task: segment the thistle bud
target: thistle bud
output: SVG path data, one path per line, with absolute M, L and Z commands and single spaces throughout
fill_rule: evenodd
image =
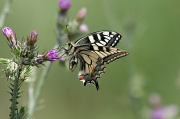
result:
M 12 49 L 17 48 L 19 42 L 16 40 L 14 31 L 9 27 L 4 27 L 2 30 L 2 31 L 4 35 L 4 37 L 5 35 L 8 40 L 9 45 Z
M 6 36 L 8 40 L 15 39 L 15 35 L 13 30 L 9 27 L 4 27 L 2 30 L 2 31 L 4 35 L 5 36 Z
M 87 10 L 84 6 L 84 8 L 82 8 L 77 12 L 76 16 L 76 20 L 81 23 L 86 16 L 87 14 Z
M 31 32 L 27 38 L 27 46 L 32 46 L 36 43 L 38 35 L 36 31 L 35 30 Z

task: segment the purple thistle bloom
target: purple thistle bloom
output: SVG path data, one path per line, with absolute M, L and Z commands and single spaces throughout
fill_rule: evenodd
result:
M 71 7 L 71 3 L 70 0 L 59 0 L 58 5 L 59 3 L 59 7 L 62 9 L 60 10 L 66 10 L 70 8 Z
M 6 36 L 8 40 L 15 39 L 15 35 L 13 30 L 9 27 L 4 27 L 2 30 L 2 31 L 4 35 L 5 36 Z
M 35 58 L 36 64 L 41 64 L 46 61 L 51 61 L 52 62 L 57 60 L 58 58 L 59 60 L 58 56 L 59 54 L 56 50 L 52 49 L 53 50 L 49 50 L 46 54 L 43 54 L 39 55 Z
M 58 58 L 58 52 L 56 50 L 52 49 L 51 51 L 50 49 L 46 55 L 47 59 L 52 62 L 53 61 L 57 60 Z

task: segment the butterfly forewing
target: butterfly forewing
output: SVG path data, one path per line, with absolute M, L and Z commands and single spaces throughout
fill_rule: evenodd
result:
M 92 44 L 90 45 L 104 46 L 108 46 L 115 47 L 120 40 L 122 36 L 118 33 L 113 31 L 109 31 L 103 30 L 105 31 L 100 31 L 92 33 L 86 36 L 75 42 L 76 45 L 87 45 Z

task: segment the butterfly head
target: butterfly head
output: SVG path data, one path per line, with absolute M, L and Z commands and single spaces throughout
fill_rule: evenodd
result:
M 72 42 L 68 42 L 67 45 L 67 49 L 63 49 L 65 50 L 65 54 L 69 56 L 73 54 L 74 52 L 74 44 Z

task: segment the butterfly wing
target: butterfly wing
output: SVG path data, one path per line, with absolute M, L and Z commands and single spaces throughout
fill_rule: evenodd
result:
M 100 31 L 92 33 L 82 38 L 75 42 L 75 43 L 77 46 L 80 45 L 91 45 L 104 46 L 108 46 L 115 47 L 122 37 L 119 33 L 113 31 L 103 30 L 104 31 Z
M 118 49 L 116 48 L 104 46 L 99 46 L 93 45 L 95 46 L 88 46 L 84 47 L 82 45 L 81 47 L 78 53 L 77 52 L 77 57 L 78 57 L 80 61 L 80 65 L 79 78 L 84 84 L 85 85 L 89 83 L 94 84 L 96 87 L 98 91 L 99 87 L 97 79 L 100 78 L 101 74 L 104 73 L 104 69 L 107 67 L 105 65 L 110 63 L 111 62 L 115 61 L 117 59 L 125 56 L 129 54 L 129 53 L 123 50 Z

